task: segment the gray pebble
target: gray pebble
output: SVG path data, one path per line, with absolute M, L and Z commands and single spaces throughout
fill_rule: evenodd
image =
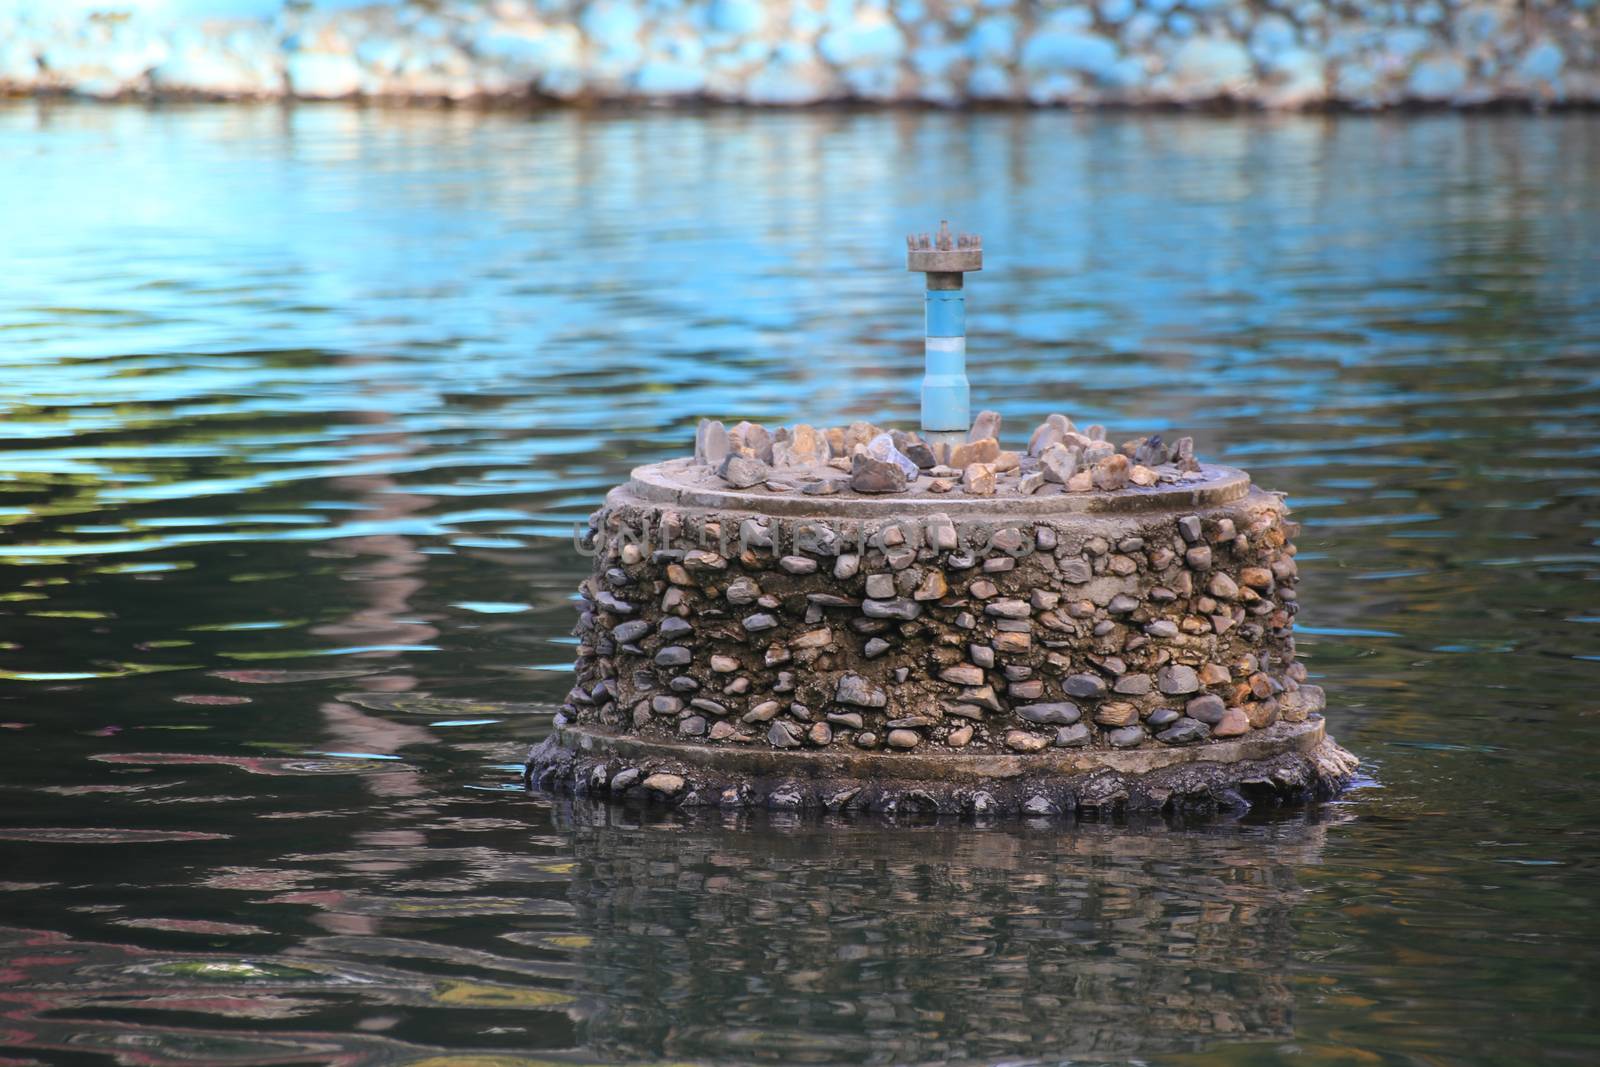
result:
M 687 620 L 674 616 L 663 620 L 657 630 L 658 635 L 669 640 L 681 637 L 693 632 L 693 626 Z
M 1082 747 L 1088 744 L 1091 738 L 1091 732 L 1087 725 L 1081 723 L 1063 727 L 1058 730 L 1054 742 L 1055 747 L 1070 748 Z
M 1146 724 L 1152 729 L 1163 729 L 1178 721 L 1182 716 L 1177 710 L 1169 707 L 1162 707 L 1154 710 L 1146 717 Z
M 1016 709 L 1016 713 L 1027 722 L 1048 725 L 1071 725 L 1080 721 L 1082 712 L 1078 706 L 1070 702 L 1055 702 L 1024 705 Z
M 1187 716 L 1209 725 L 1215 725 L 1220 722 L 1226 712 L 1226 706 L 1222 697 L 1212 694 L 1204 694 L 1188 701 L 1185 709 Z
M 867 600 L 862 605 L 863 614 L 870 618 L 909 620 L 915 619 L 922 613 L 923 605 L 919 602 L 908 599 L 896 599 L 894 600 Z
M 1084 673 L 1068 676 L 1062 683 L 1063 690 L 1070 696 L 1082 698 L 1100 698 L 1105 696 L 1108 690 L 1104 679 L 1097 675 Z
M 1161 692 L 1170 695 L 1179 695 L 1196 692 L 1201 688 L 1198 675 L 1193 668 L 1179 664 L 1170 664 L 1158 671 L 1157 684 Z
M 1210 729 L 1206 724 L 1193 718 L 1184 717 L 1177 720 L 1175 724 L 1157 734 L 1157 739 L 1163 743 L 1176 745 L 1195 743 L 1207 740 L 1210 736 Z
M 1110 731 L 1107 735 L 1107 741 L 1114 748 L 1129 748 L 1136 747 L 1143 742 L 1146 736 L 1145 729 L 1140 725 L 1132 725 Z
M 650 632 L 651 627 L 648 622 L 641 620 L 634 620 L 619 624 L 611 632 L 613 637 L 618 643 L 625 644 L 636 642 Z
M 1113 688 L 1116 693 L 1126 695 L 1141 696 L 1150 693 L 1153 687 L 1152 679 L 1148 674 L 1140 673 L 1122 675 L 1117 679 Z
M 796 747 L 800 745 L 797 728 L 784 721 L 773 722 L 768 734 L 768 741 L 774 747 L 782 749 Z

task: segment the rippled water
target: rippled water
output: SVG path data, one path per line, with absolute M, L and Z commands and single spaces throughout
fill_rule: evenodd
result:
M 19 104 L 0 111 L 0 1040 L 14 1063 L 510 1065 L 631 1061 L 877 1063 L 1101 1061 L 1494 1064 L 1600 1060 L 1600 922 L 1596 918 L 1600 764 L 1600 117 L 1367 119 L 811 113 L 537 117 L 344 109 L 140 108 Z M 569 530 L 634 463 L 686 450 L 696 417 L 914 419 L 921 289 L 899 264 L 900 236 L 944 216 L 985 235 L 989 262 L 968 296 L 976 397 L 1019 429 L 1055 408 L 1126 431 L 1173 427 L 1290 497 L 1303 521 L 1301 648 L 1331 700 L 1330 726 L 1373 778 L 1345 801 L 1307 814 L 1189 827 L 884 825 L 630 813 L 523 796 L 515 764 L 569 685 L 571 593 L 582 570 Z

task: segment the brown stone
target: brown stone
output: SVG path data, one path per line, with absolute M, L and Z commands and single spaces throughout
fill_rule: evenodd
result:
M 1126 456 L 1115 454 L 1096 463 L 1091 472 L 1092 483 L 1096 489 L 1104 491 L 1116 491 L 1128 486 L 1131 463 Z
M 833 643 L 833 634 L 831 628 L 823 627 L 799 635 L 790 641 L 790 649 L 797 650 L 827 647 Z
M 985 672 L 977 666 L 959 665 L 945 668 L 939 672 L 939 678 L 943 681 L 962 686 L 979 686 L 985 683 Z
M 1244 586 L 1261 591 L 1266 591 L 1270 589 L 1273 583 L 1273 575 L 1269 569 L 1257 566 L 1243 568 L 1240 572 L 1240 581 Z
M 775 718 L 781 710 L 781 706 L 777 701 L 769 700 L 756 705 L 741 718 L 744 723 L 768 722 Z
M 969 496 L 993 496 L 996 490 L 996 470 L 993 465 L 985 463 L 973 463 L 965 467 L 962 477 L 962 487 Z
M 1002 415 L 994 410 L 982 410 L 976 417 L 969 431 L 967 440 L 971 442 L 989 438 L 998 439 L 1002 424 Z
M 1234 706 L 1226 709 L 1220 721 L 1212 727 L 1212 735 L 1219 738 L 1241 736 L 1249 732 L 1250 728 L 1250 721 L 1242 707 Z
M 1049 740 L 1021 730 L 1012 730 L 1006 735 L 1005 742 L 1007 748 L 1020 753 L 1035 753 L 1041 751 L 1049 745 Z
M 642 784 L 645 788 L 667 796 L 675 796 L 685 788 L 686 780 L 680 776 L 668 773 L 656 773 L 645 778 Z
M 993 642 L 994 649 L 999 652 L 1015 654 L 1029 651 L 1032 644 L 1032 639 L 1030 634 L 1023 632 L 1001 632 L 996 635 Z
M 1116 701 L 1101 704 L 1096 710 L 1093 717 L 1095 722 L 1100 725 L 1113 728 L 1129 726 L 1139 722 L 1139 712 L 1137 706 L 1131 703 Z
M 1213 575 L 1207 585 L 1207 590 L 1211 595 L 1220 599 L 1229 600 L 1236 598 L 1240 591 L 1237 583 L 1225 573 L 1218 572 Z
M 908 484 L 906 473 L 894 462 L 879 460 L 859 452 L 851 458 L 850 488 L 856 492 L 870 494 L 887 494 L 904 492 Z
M 973 464 L 991 464 L 998 458 L 1001 451 L 998 440 L 992 437 L 988 437 L 957 445 L 951 449 L 945 460 L 945 465 L 958 469 L 964 469 Z
M 1279 706 L 1275 700 L 1251 701 L 1243 706 L 1251 727 L 1255 729 L 1263 729 L 1269 726 L 1279 718 Z
M 887 743 L 890 747 L 900 749 L 913 749 L 921 742 L 921 736 L 912 729 L 892 729 L 887 736 Z
M 941 599 L 948 594 L 948 584 L 943 573 L 937 570 L 930 570 L 925 575 L 912 594 L 914 600 L 923 601 L 932 601 Z
M 1128 556 L 1117 554 L 1110 557 L 1106 568 L 1113 574 L 1120 577 L 1132 576 L 1138 569 L 1137 563 Z
M 963 748 L 970 742 L 974 732 L 974 727 L 968 723 L 950 731 L 946 738 L 946 743 L 950 748 Z

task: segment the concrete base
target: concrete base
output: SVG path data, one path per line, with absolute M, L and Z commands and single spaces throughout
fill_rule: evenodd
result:
M 526 777 L 530 787 L 672 806 L 890 813 L 911 811 L 944 815 L 1068 816 L 1077 813 L 1188 813 L 1298 803 L 1331 797 L 1349 784 L 1359 761 L 1326 735 L 1321 716 L 1302 723 L 1280 723 L 1237 740 L 1190 748 L 1086 751 L 1056 750 L 1027 755 L 899 754 L 839 751 L 732 750 L 698 744 L 647 740 L 592 726 L 562 725 L 528 754 Z

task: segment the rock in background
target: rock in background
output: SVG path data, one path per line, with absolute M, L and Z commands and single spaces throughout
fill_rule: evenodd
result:
M 893 104 L 1158 105 L 1228 102 L 1277 109 L 1337 106 L 1371 109 L 1409 104 L 1467 106 L 1512 102 L 1541 106 L 1600 104 L 1600 5 L 1594 0 L 1355 0 L 1101 0 L 1072 5 L 998 0 L 438 0 L 326 10 L 300 3 L 269 17 L 207 17 L 206 11 L 260 10 L 261 2 L 210 0 L 161 9 L 139 0 L 26 4 L 0 0 L 0 93 L 272 99 L 372 98 L 424 102 L 532 99 L 556 102 L 709 100 L 737 104 L 792 106 L 850 100 Z

